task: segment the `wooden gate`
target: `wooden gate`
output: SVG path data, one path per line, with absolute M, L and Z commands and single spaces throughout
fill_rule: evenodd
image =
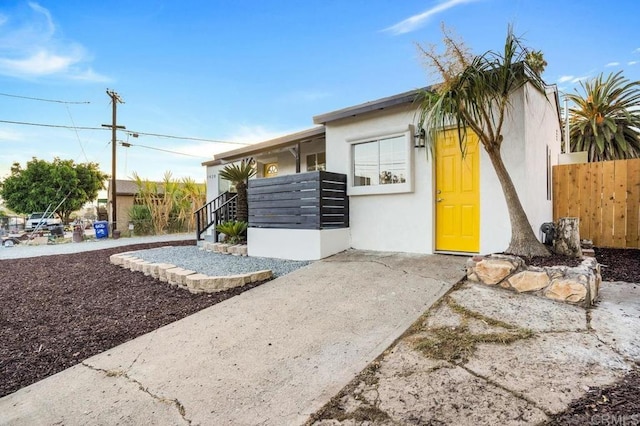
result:
M 595 247 L 640 248 L 640 159 L 633 159 L 553 166 L 553 204 L 554 222 L 561 217 L 580 217 L 580 238 L 593 240 Z

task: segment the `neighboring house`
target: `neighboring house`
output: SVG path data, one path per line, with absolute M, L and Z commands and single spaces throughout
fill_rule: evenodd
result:
M 123 231 L 128 229 L 129 219 L 129 212 L 131 208 L 135 203 L 136 195 L 138 192 L 138 186 L 136 181 L 116 179 L 116 209 L 117 229 Z M 112 180 L 109 180 L 107 191 L 108 196 L 107 203 L 108 220 L 110 224 L 113 222 L 111 202 L 112 198 L 111 184 Z
M 320 164 L 328 171 L 346 175 L 349 217 L 346 240 L 343 232 L 329 245 L 334 253 L 350 247 L 358 249 L 418 253 L 482 253 L 499 252 L 507 249 L 511 233 L 508 212 L 501 187 L 491 163 L 482 146 L 474 145 L 472 136 L 465 158 L 461 156 L 455 130 L 446 131 L 437 138 L 434 157 L 428 155 L 424 146 L 425 133 L 416 129 L 418 106 L 415 101 L 420 91 L 415 90 L 316 116 L 312 119 L 320 127 L 214 156 L 214 160 L 204 163 L 207 168 L 207 199 L 211 200 L 225 189 L 216 172 L 226 163 L 252 157 L 258 162 L 259 177 L 269 176 L 267 165 L 276 165 L 278 175 L 294 173 L 297 160 L 298 171 L 303 172 Z M 504 125 L 502 155 L 533 229 L 538 232 L 542 223 L 552 221 L 551 180 L 551 167 L 557 163 L 561 142 L 559 106 L 555 87 L 548 87 L 547 98 L 526 85 L 511 97 L 512 111 Z M 259 245 L 271 240 L 270 250 L 259 250 L 259 254 L 270 253 L 275 257 L 285 257 L 278 252 L 278 230 L 269 231 L 269 238 L 264 238 L 265 229 L 249 228 L 249 251 L 251 255 L 254 234 Z M 286 237 L 290 244 L 300 244 L 300 239 Z M 328 250 L 321 250 L 323 257 Z

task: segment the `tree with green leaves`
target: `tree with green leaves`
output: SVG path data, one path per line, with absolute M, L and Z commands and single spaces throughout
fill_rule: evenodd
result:
M 10 175 L 0 183 L 0 195 L 4 200 L 7 207 L 21 214 L 28 214 L 34 212 L 51 212 L 55 209 L 64 222 L 68 222 L 71 213 L 81 208 L 87 202 L 96 199 L 99 190 L 104 189 L 104 182 L 108 176 L 100 171 L 98 163 L 81 163 L 77 164 L 72 160 L 63 160 L 57 157 L 51 162 L 34 158 L 23 167 L 17 162 L 12 165 Z
M 502 158 L 501 147 L 504 141 L 503 130 L 504 122 L 511 110 L 512 95 L 527 85 L 546 96 L 545 85 L 540 75 L 546 63 L 541 52 L 527 49 L 509 26 L 503 50 L 499 51 L 490 50 L 480 55 L 472 55 L 463 42 L 454 38 L 450 32 L 443 28 L 445 53 L 438 53 L 435 46 L 426 49 L 419 46 L 429 68 L 443 80 L 431 91 L 425 91 L 420 108 L 420 125 L 431 132 L 430 144 L 432 150 L 437 132 L 453 126 L 458 129 L 461 152 L 465 153 L 466 132 L 469 128 L 477 135 L 491 161 L 502 188 L 508 209 L 512 231 L 510 243 L 507 252 L 523 256 L 547 256 L 551 253 L 538 240 L 529 222 L 514 185 Z
M 592 80 L 580 83 L 583 93 L 568 94 L 567 98 L 575 105 L 569 109 L 570 139 L 571 151 L 587 151 L 589 162 L 598 161 L 636 158 L 640 157 L 640 81 L 630 81 L 624 78 L 621 72 L 609 74 L 605 80 L 602 73 Z
M 236 187 L 237 195 L 237 220 L 243 222 L 248 222 L 248 210 L 247 187 L 249 178 L 253 177 L 257 173 L 251 162 L 243 160 L 240 162 L 227 165 L 219 172 L 220 177 L 229 181 Z

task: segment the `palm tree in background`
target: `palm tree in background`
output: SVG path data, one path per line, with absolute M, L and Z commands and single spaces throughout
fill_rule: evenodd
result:
M 615 74 L 611 73 L 605 80 L 602 73 L 592 80 L 585 83 L 580 83 L 584 94 L 568 94 L 567 98 L 574 103 L 574 107 L 569 108 L 570 144 L 572 151 L 587 151 L 589 161 L 599 161 L 636 158 L 640 157 L 640 81 L 629 81 L 619 72 Z
M 242 160 L 240 163 L 229 164 L 219 172 L 220 177 L 229 181 L 236 187 L 237 195 L 237 220 L 239 221 L 248 222 L 248 209 L 247 188 L 248 180 L 256 174 L 256 171 L 251 161 Z
M 436 139 L 436 133 L 453 125 L 458 129 L 461 152 L 466 153 L 466 132 L 468 128 L 477 135 L 492 163 L 502 187 L 508 209 L 512 231 L 511 239 L 507 252 L 523 256 L 549 256 L 549 252 L 543 244 L 539 242 L 528 220 L 512 180 L 505 166 L 501 154 L 503 124 L 511 109 L 510 96 L 527 85 L 546 96 L 545 85 L 540 75 L 546 65 L 542 52 L 527 49 L 509 26 L 503 52 L 490 50 L 479 56 L 472 56 L 462 41 L 456 39 L 443 27 L 445 53 L 437 53 L 434 46 L 426 49 L 419 46 L 429 68 L 443 80 L 435 89 L 424 93 L 420 109 L 420 126 L 432 131 L 432 137 L 428 138 L 432 149 Z

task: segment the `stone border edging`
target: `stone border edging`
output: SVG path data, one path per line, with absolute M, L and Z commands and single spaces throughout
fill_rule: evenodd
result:
M 110 255 L 110 263 L 135 272 L 141 272 L 158 280 L 163 282 L 167 282 L 170 286 L 186 289 L 192 293 L 196 294 L 201 293 L 212 293 L 242 286 L 246 284 L 267 280 L 272 278 L 273 274 L 271 270 L 264 270 L 243 274 L 223 276 L 210 276 L 186 269 L 167 263 L 155 263 L 143 260 L 131 254 L 133 252 L 127 252 Z
M 578 267 L 556 266 L 542 268 L 538 267 L 527 266 L 522 258 L 516 256 L 493 254 L 487 256 L 474 256 L 467 261 L 467 279 L 493 286 L 498 285 L 503 288 L 519 292 L 526 292 L 558 301 L 582 306 L 586 308 L 590 307 L 597 298 L 601 280 L 600 266 L 594 258 L 585 258 Z
M 206 242 L 202 242 L 199 248 L 201 250 L 223 254 L 231 254 L 237 256 L 248 256 L 248 251 L 246 244 L 237 244 L 235 245 L 223 243 L 214 243 L 204 241 Z

